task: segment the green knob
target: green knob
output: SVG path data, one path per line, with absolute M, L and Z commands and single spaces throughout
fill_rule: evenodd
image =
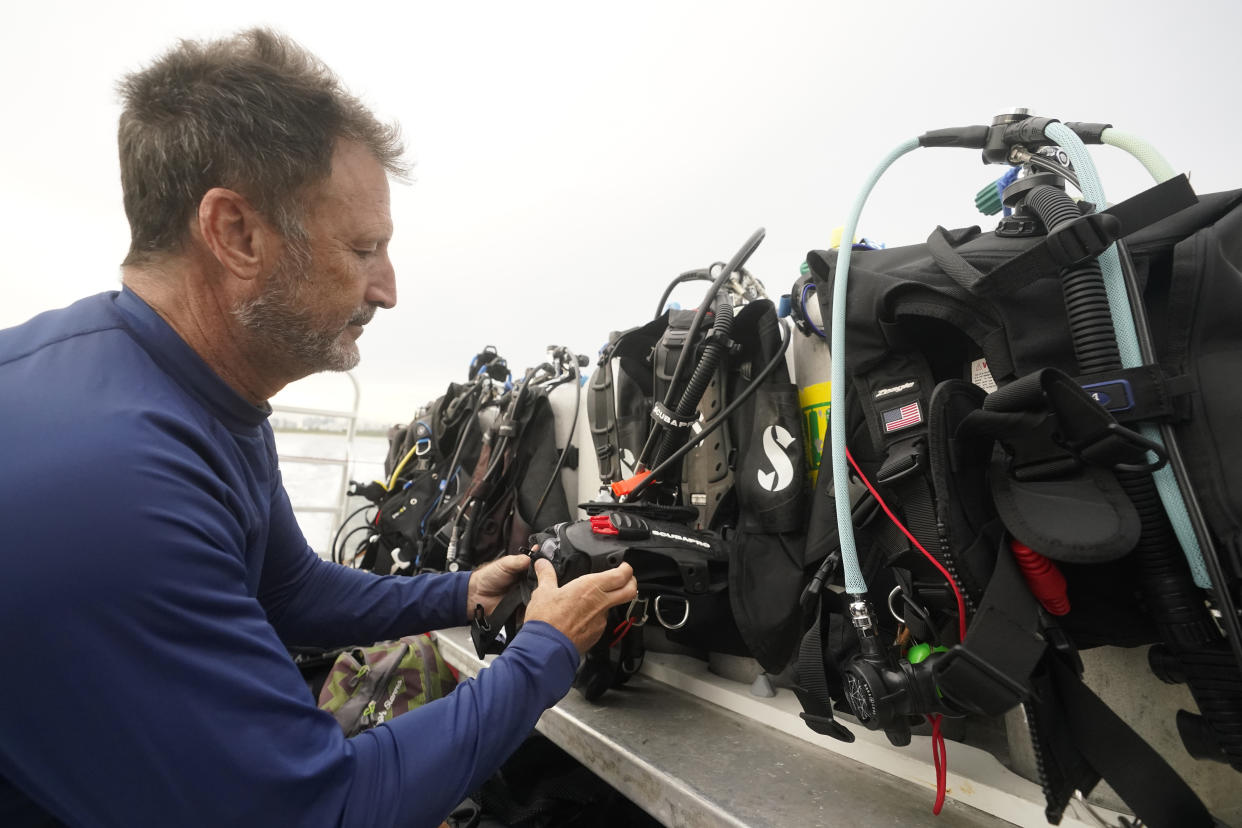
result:
M 998 191 L 997 183 L 993 181 L 980 190 L 975 197 L 975 202 L 976 206 L 982 214 L 990 216 L 998 213 L 1002 210 L 1002 205 L 1000 195 Z
M 947 652 L 949 648 L 942 646 L 933 647 L 926 643 L 920 643 L 909 648 L 906 656 L 909 663 L 914 664 L 920 663 L 928 658 L 932 653 L 943 652 Z

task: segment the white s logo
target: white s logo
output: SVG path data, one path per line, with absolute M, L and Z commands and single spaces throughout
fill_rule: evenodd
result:
M 793 466 L 784 450 L 794 442 L 792 435 L 781 425 L 773 425 L 763 431 L 763 448 L 769 462 L 774 470 L 770 472 L 759 470 L 757 474 L 760 486 L 767 491 L 780 491 L 790 485 L 794 476 Z

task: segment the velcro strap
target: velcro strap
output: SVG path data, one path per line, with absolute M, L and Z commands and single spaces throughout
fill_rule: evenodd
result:
M 1175 398 L 1189 393 L 1193 387 L 1186 377 L 1167 378 L 1159 366 L 1146 365 L 1078 376 L 1077 381 L 1089 395 L 1120 423 L 1144 421 L 1172 421 L 1179 418 L 1179 408 L 1174 404 Z

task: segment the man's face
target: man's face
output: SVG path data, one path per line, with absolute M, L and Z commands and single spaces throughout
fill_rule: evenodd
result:
M 244 303 L 234 312 L 239 323 L 253 335 L 261 359 L 280 365 L 298 377 L 324 370 L 341 371 L 352 369 L 359 361 L 358 338 L 378 307 L 392 308 L 396 300 L 395 275 L 386 250 L 392 233 L 387 172 L 362 144 L 341 141 L 334 154 L 330 178 L 309 191 L 305 222 L 307 244 L 301 249 L 288 246 L 259 296 Z

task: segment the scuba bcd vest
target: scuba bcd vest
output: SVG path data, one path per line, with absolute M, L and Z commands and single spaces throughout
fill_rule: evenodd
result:
M 1242 475 L 1222 460 L 1242 452 L 1238 430 L 1221 427 L 1242 405 L 1230 377 L 1242 376 L 1242 330 L 1229 319 L 1242 302 L 1242 192 L 1194 198 L 1183 180 L 1170 182 L 1100 214 L 1074 203 L 1042 166 L 1005 191 L 1014 212 L 995 233 L 937 228 L 925 245 L 853 253 L 845 311 L 847 409 L 842 412 L 855 473 L 872 491 L 853 507 L 854 534 L 869 593 L 889 598 L 877 613 L 842 594 L 819 588 L 835 562 L 831 554 L 813 586 L 820 599 L 800 660 L 799 693 L 810 727 L 840 738 L 853 738 L 832 716 L 833 704 L 902 745 L 923 715 L 996 715 L 1024 703 L 1051 822 L 1057 822 L 1073 790 L 1089 791 L 1102 775 L 1148 824 L 1212 824 L 1206 811 L 1183 781 L 1080 681 L 1077 647 L 1153 643 L 1152 667 L 1162 679 L 1186 681 L 1203 715 L 1178 714 L 1179 730 L 1192 754 L 1242 767 L 1242 679 L 1229 645 L 1209 615 L 1150 478 L 1175 449 L 1150 440 L 1148 428 L 1161 423 L 1174 431 L 1225 573 L 1215 592 L 1238 596 Z M 1122 368 L 1107 296 L 1094 258 L 1122 238 L 1152 327 L 1156 358 L 1137 368 Z M 826 321 L 832 319 L 837 255 L 813 250 L 804 282 L 814 285 Z M 808 548 L 835 547 L 832 498 L 821 474 L 809 522 Z

